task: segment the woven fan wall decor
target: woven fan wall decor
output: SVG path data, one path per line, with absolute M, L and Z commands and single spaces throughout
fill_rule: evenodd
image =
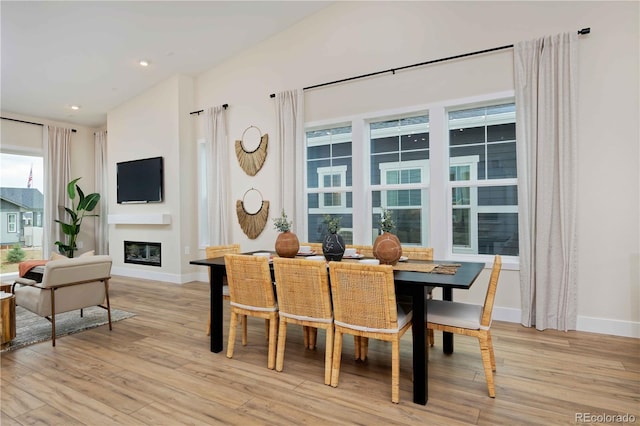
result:
M 242 200 L 236 200 L 236 212 L 240 226 L 244 233 L 251 239 L 257 238 L 263 230 L 268 219 L 269 211 L 269 201 L 264 200 L 261 193 L 256 188 L 251 188 L 245 192 Z M 254 214 L 247 211 L 244 206 L 244 201 L 247 194 L 251 191 L 257 191 L 262 201 L 259 209 Z
M 263 135 L 259 128 L 255 126 L 249 126 L 243 133 L 241 139 L 235 141 L 235 150 L 237 158 L 242 169 L 250 176 L 255 176 L 262 167 L 265 161 L 267 155 L 268 139 L 268 134 Z M 247 151 L 244 147 L 243 143 L 246 133 L 252 129 L 256 129 L 260 135 L 260 141 L 258 147 L 252 151 Z

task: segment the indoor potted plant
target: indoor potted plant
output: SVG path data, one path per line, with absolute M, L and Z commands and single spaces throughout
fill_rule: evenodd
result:
M 61 225 L 61 230 L 67 237 L 67 243 L 60 241 L 55 242 L 59 249 L 60 253 L 70 258 L 74 258 L 74 253 L 77 249 L 76 241 L 79 234 L 82 222 L 85 217 L 97 217 L 97 214 L 86 214 L 93 211 L 100 199 L 100 194 L 96 193 L 85 195 L 77 183 L 81 178 L 77 178 L 68 183 L 67 188 L 67 193 L 72 204 L 71 208 L 65 207 L 65 210 L 68 214 L 71 220 L 68 224 L 58 219 L 54 220 Z M 79 200 L 75 205 L 76 196 Z
M 290 230 L 293 221 L 289 221 L 284 209 L 283 209 L 280 217 L 273 219 L 274 223 L 274 228 L 278 230 L 280 233 L 276 239 L 275 246 L 276 253 L 281 257 L 293 258 L 297 255 L 299 248 L 299 241 L 296 235 Z
M 397 236 L 391 233 L 391 232 L 395 227 L 391 211 L 386 209 L 382 209 L 379 225 L 382 232 L 376 239 L 373 246 L 373 255 L 379 260 L 381 264 L 386 264 L 395 265 L 402 255 L 402 249 L 401 244 Z
M 341 218 L 340 216 L 334 217 L 326 214 L 323 221 L 327 228 L 327 232 L 323 240 L 322 247 L 324 256 L 327 261 L 340 261 L 344 255 L 345 245 L 343 238 L 339 234 Z

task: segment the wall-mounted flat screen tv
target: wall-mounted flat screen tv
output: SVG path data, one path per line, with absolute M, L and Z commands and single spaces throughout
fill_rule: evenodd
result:
M 163 157 L 150 158 L 117 163 L 117 203 L 121 204 L 126 203 L 150 203 L 163 201 Z

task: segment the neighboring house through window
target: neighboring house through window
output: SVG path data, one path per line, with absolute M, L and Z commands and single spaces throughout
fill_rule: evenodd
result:
M 404 245 L 438 247 L 440 258 L 463 258 L 468 255 L 486 255 L 488 260 L 495 254 L 518 257 L 517 179 L 515 133 L 515 104 L 501 94 L 493 97 L 432 105 L 386 117 L 382 114 L 364 114 L 345 121 L 338 118 L 335 122 L 308 123 L 306 132 L 305 187 L 306 235 L 299 235 L 302 240 L 321 241 L 323 233 L 322 219 L 328 214 L 342 217 L 342 235 L 357 244 L 372 244 L 379 232 L 378 225 L 382 209 L 391 210 L 396 226 L 394 232 Z M 431 129 L 441 129 L 434 136 Z

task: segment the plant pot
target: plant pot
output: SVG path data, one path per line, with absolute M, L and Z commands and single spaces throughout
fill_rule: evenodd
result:
M 385 232 L 378 236 L 375 241 L 373 247 L 373 251 L 374 257 L 378 259 L 381 264 L 395 265 L 399 260 L 402 255 L 402 249 L 401 244 L 397 236 L 388 232 Z
M 290 231 L 286 231 L 279 234 L 276 240 L 275 245 L 275 249 L 278 256 L 288 258 L 292 258 L 296 256 L 298 252 L 299 248 L 299 241 L 296 235 Z
M 341 261 L 344 254 L 345 248 L 344 240 L 339 234 L 335 233 L 330 233 L 325 236 L 322 245 L 323 253 L 327 261 Z

